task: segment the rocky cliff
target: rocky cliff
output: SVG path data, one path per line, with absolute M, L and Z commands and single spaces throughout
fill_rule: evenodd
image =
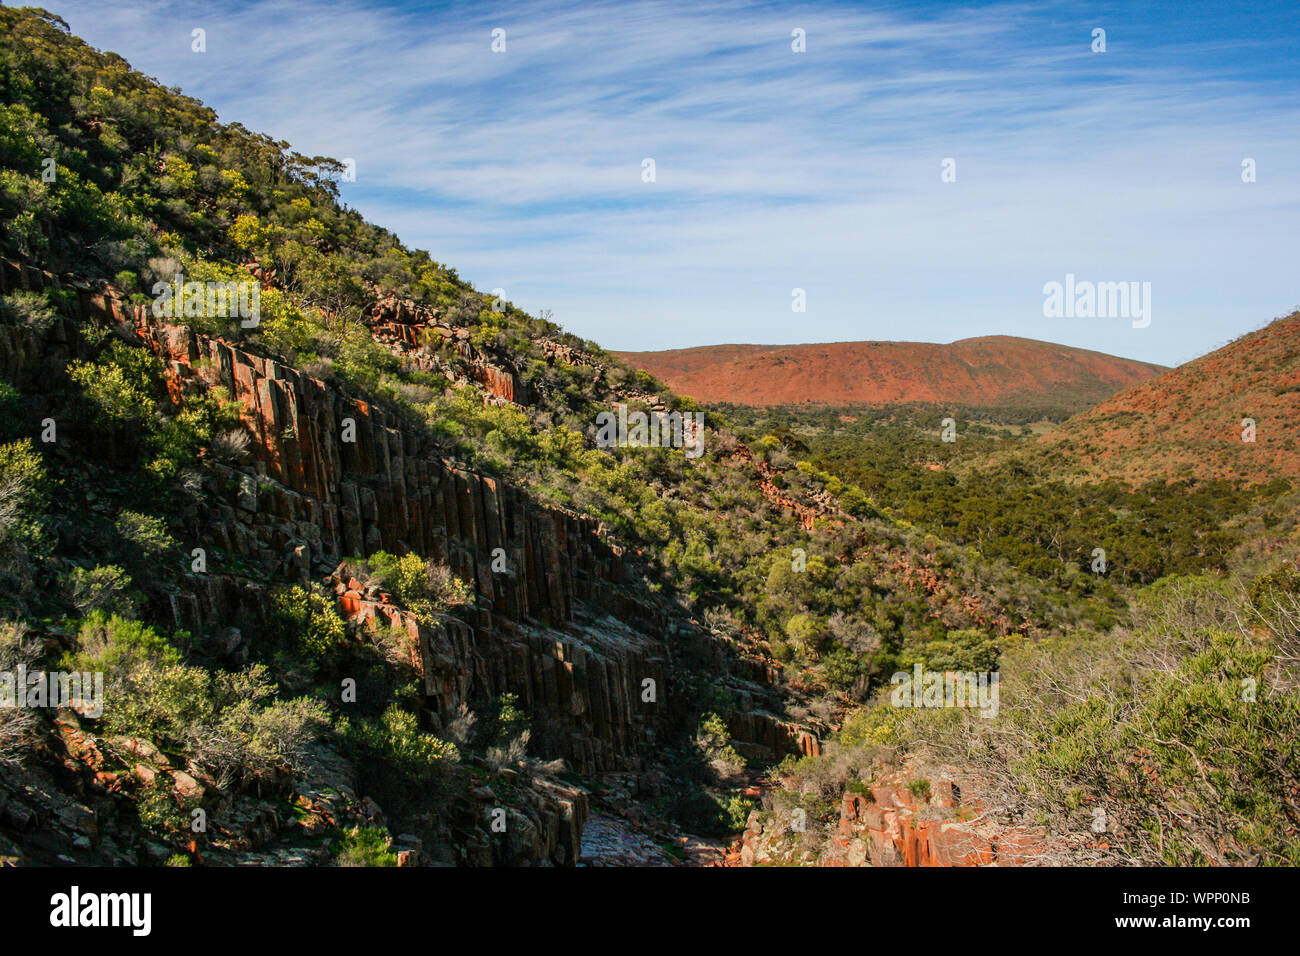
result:
M 106 326 L 165 361 L 171 389 L 222 388 L 238 402 L 250 440 L 248 462 L 208 463 L 203 476 L 203 506 L 184 517 L 184 547 L 206 549 L 208 567 L 171 598 L 175 625 L 202 632 L 263 621 L 261 586 L 236 570 L 241 563 L 259 568 L 270 580 L 329 580 L 347 617 L 363 623 L 376 617 L 410 632 L 427 701 L 427 720 L 436 730 L 465 703 L 509 692 L 547 729 L 548 757 L 561 757 L 581 773 L 646 769 L 686 704 L 669 693 L 673 668 L 684 653 L 708 660 L 717 680 L 734 684 L 745 709 L 726 716 L 738 741 L 766 754 L 815 751 L 815 736 L 779 717 L 780 697 L 763 681 L 775 674 L 740 655 L 728 640 L 711 634 L 636 587 L 622 551 L 591 518 L 536 504 L 522 489 L 449 462 L 423 433 L 388 410 L 355 398 L 285 365 L 183 326 L 161 323 L 114 291 L 93 289 L 8 262 L 0 270 L 3 290 L 63 287 L 75 290 L 74 319 Z M 329 577 L 344 559 L 380 551 L 417 553 L 447 563 L 475 591 L 472 611 L 429 628 L 404 611 Z M 0 370 L 21 389 L 60 371 L 76 353 L 78 339 L 66 322 L 40 336 L 28 329 L 0 327 Z M 416 321 L 429 326 L 430 316 L 408 316 L 391 304 L 378 308 L 379 339 L 416 347 Z M 498 400 L 511 401 L 517 388 L 506 370 L 477 372 L 496 383 Z

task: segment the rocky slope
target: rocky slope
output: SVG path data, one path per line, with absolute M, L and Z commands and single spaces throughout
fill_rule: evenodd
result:
M 903 342 L 855 342 L 776 346 L 754 345 L 723 345 L 655 352 L 618 352 L 623 359 L 667 382 L 676 391 L 702 401 L 762 406 L 808 403 L 830 405 L 925 402 L 985 406 L 1046 402 L 1083 409 L 1113 394 L 1117 390 L 1150 379 L 1164 371 L 1160 366 L 1070 347 L 1009 336 L 989 336 L 942 344 Z
M 119 293 L 11 262 L 0 264 L 0 291 L 67 289 L 70 315 L 44 330 L 0 325 L 0 374 L 20 388 L 41 391 L 83 348 L 78 326 L 98 326 L 152 352 L 164 361 L 171 390 L 222 390 L 237 402 L 251 441 L 242 461 L 206 461 L 198 504 L 173 520 L 184 548 L 205 547 L 210 557 L 207 573 L 186 575 L 167 595 L 171 626 L 210 636 L 219 659 L 237 667 L 266 625 L 268 581 L 323 582 L 354 631 L 396 630 L 409 636 L 409 666 L 421 684 L 425 725 L 440 732 L 466 704 L 511 692 L 533 717 L 538 752 L 597 783 L 587 787 L 515 770 L 510 841 L 495 845 L 470 823 L 500 797 L 482 786 L 445 814 L 452 822 L 404 836 L 395 847 L 405 863 L 575 863 L 586 853 L 591 864 L 708 862 L 717 852 L 644 817 L 638 807 L 672 787 L 659 764 L 664 744 L 696 703 L 673 693 L 686 670 L 700 667 L 733 704 L 723 712 L 731 747 L 760 762 L 822 752 L 816 729 L 781 716 L 798 696 L 760 646 L 698 625 L 675 605 L 638 587 L 638 560 L 589 517 L 535 503 L 523 489 L 447 460 L 393 415 L 296 370 L 185 326 L 162 323 Z M 32 769 L 5 795 L 10 854 L 23 861 L 148 863 L 166 849 L 99 826 L 120 787 L 161 779 L 221 806 L 226 830 L 199 855 L 207 862 L 311 863 L 325 860 L 309 837 L 324 828 L 387 821 L 353 768 L 324 750 L 306 779 L 285 781 L 303 813 L 288 818 L 278 804 L 225 793 L 197 771 L 160 760 L 129 760 L 130 771 L 106 771 L 101 751 L 124 746 L 97 738 L 65 712 L 58 760 L 79 783 L 55 785 Z M 473 608 L 428 625 L 353 572 L 350 557 L 411 549 L 448 564 L 473 590 Z M 883 539 L 871 546 L 905 590 L 930 602 L 936 617 L 1012 631 L 996 603 L 988 608 L 911 550 Z M 771 466 L 728 438 L 717 449 L 719 463 L 753 481 L 770 503 L 809 529 L 822 523 L 848 530 L 857 523 L 826 497 L 776 487 Z M 430 350 L 410 345 L 427 331 L 458 342 L 458 328 L 439 326 L 432 315 L 375 308 L 375 338 L 415 361 L 432 361 Z M 466 382 L 491 383 L 484 400 L 510 403 L 526 397 L 508 369 L 508 359 L 464 347 L 456 371 Z M 604 819 L 584 852 L 583 825 L 594 799 Z M 47 851 L 30 835 L 62 818 L 68 821 Z M 640 695 L 647 680 L 669 692 L 647 705 Z M 660 848 L 673 842 L 684 849 L 660 859 Z
M 707 661 L 712 682 L 730 688 L 742 709 L 724 714 L 736 744 L 765 759 L 819 751 L 816 736 L 778 715 L 783 707 L 776 671 L 637 587 L 623 551 L 592 518 L 533 503 L 522 489 L 449 462 L 383 409 L 348 397 L 307 375 L 182 326 L 163 324 L 113 290 L 103 291 L 14 262 L 0 264 L 0 291 L 71 289 L 71 316 L 45 330 L 0 326 L 0 374 L 19 388 L 36 388 L 60 375 L 82 342 L 73 323 L 96 324 L 146 348 L 165 361 L 171 389 L 221 389 L 238 403 L 251 440 L 244 462 L 208 462 L 198 506 L 175 519 L 186 548 L 203 547 L 210 557 L 206 573 L 189 575 L 169 594 L 171 625 L 214 637 L 219 653 L 232 665 L 247 659 L 246 637 L 267 625 L 267 580 L 324 581 L 336 595 L 339 610 L 355 628 L 394 628 L 410 636 L 410 666 L 421 682 L 427 726 L 438 732 L 467 704 L 510 692 L 533 717 L 537 743 L 548 758 L 561 758 L 572 771 L 608 780 L 601 791 L 617 805 L 661 793 L 666 781 L 656 764 L 665 740 L 692 703 L 672 693 L 687 657 Z M 66 770 L 79 779 L 84 798 L 52 797 L 41 773 L 29 771 L 0 797 L 16 838 L 66 818 L 70 823 L 48 852 L 22 838 L 9 854 L 27 862 L 145 862 L 164 848 L 124 849 L 95 823 L 118 778 L 100 771 L 102 742 L 82 731 L 74 715 L 63 712 Z M 516 827 L 526 835 L 503 849 L 473 838 L 451 863 L 578 862 L 588 797 L 582 789 L 544 778 L 525 778 Z M 429 626 L 351 574 L 346 557 L 415 549 L 447 564 L 473 588 L 473 610 Z M 366 799 L 365 783 L 336 770 L 297 784 L 304 809 L 330 822 L 383 820 L 383 810 Z M 319 862 L 318 853 L 264 850 L 295 840 L 301 823 L 255 807 L 246 810 L 247 827 L 232 829 L 225 856 L 251 853 L 260 862 Z M 498 402 L 520 397 L 508 373 L 496 366 L 469 363 L 465 375 L 491 384 Z M 431 318 L 380 316 L 376 338 L 400 344 Z M 139 775 L 187 781 L 202 794 L 203 784 L 162 760 L 140 764 Z M 342 808 L 318 807 L 322 791 L 346 793 Z M 432 859 L 414 838 L 404 852 L 412 863 Z M 659 690 L 654 701 L 642 699 L 647 681 Z M 209 862 L 222 862 L 223 852 L 208 851 Z
M 61 20 L 41 11 L 0 8 L 0 52 L 14 75 L 41 76 L 41 83 L 6 87 L 0 116 L 0 396 L 0 485 L 14 506 L 0 509 L 0 663 L 84 661 L 117 683 L 102 715 L 44 707 L 0 733 L 0 856 L 21 862 L 298 864 L 349 860 L 488 865 L 651 860 L 706 862 L 716 849 L 690 835 L 740 832 L 761 770 L 791 755 L 811 757 L 892 654 L 960 629 L 1032 635 L 1062 623 L 1038 585 L 889 518 L 838 480 L 706 421 L 707 450 L 697 461 L 673 449 L 602 445 L 595 424 L 615 405 L 692 413 L 697 406 L 550 322 L 486 295 L 339 202 L 338 164 L 252 133 L 75 39 Z M 264 315 L 248 326 L 211 300 L 161 320 L 144 293 L 183 275 L 195 282 L 260 288 Z M 184 813 L 206 811 L 212 827 L 193 837 Z M 60 156 L 54 179 L 43 178 L 42 157 Z M 484 825 L 489 810 L 509 823 L 501 832 Z

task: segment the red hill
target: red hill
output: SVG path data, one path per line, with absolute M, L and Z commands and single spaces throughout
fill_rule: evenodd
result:
M 1071 347 L 1010 336 L 989 336 L 942 344 L 905 342 L 853 342 L 775 346 L 761 345 L 722 345 L 652 352 L 615 353 L 666 382 L 675 391 L 703 401 L 762 406 L 808 403 L 828 405 L 924 402 L 980 406 L 1051 403 L 1077 411 L 1101 401 L 1121 389 L 1152 378 L 1166 370 L 1160 366 Z
M 1042 447 L 1058 452 L 1071 469 L 1092 476 L 1111 476 L 1134 480 L 1157 478 L 1219 478 L 1267 481 L 1275 478 L 1300 479 L 1300 315 L 1299 311 L 1244 336 L 1215 351 L 1119 393 L 1094 408 L 1070 420 L 1041 439 Z M 1243 418 L 1255 421 L 1254 442 L 1243 441 Z

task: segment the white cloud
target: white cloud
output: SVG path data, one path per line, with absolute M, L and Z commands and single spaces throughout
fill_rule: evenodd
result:
M 610 347 L 646 348 L 728 341 L 834 340 L 899 337 L 939 340 L 1005 331 L 1169 362 L 1188 358 L 1294 304 L 1300 157 L 1296 92 L 1125 47 L 1125 31 L 1112 29 L 1108 54 L 1089 53 L 1090 29 L 1027 5 L 944 11 L 924 19 L 844 7 L 818 12 L 728 3 L 694 7 L 644 3 L 508 5 L 489 14 L 413 13 L 390 7 L 269 0 L 201 14 L 196 3 L 71 1 L 52 5 L 80 35 L 215 106 L 222 117 L 290 141 L 299 152 L 355 158 L 360 179 L 343 198 L 484 287 L 505 286 L 517 305 L 552 309 L 563 324 Z M 1041 286 L 1069 271 L 1102 279 L 1152 281 L 1155 318 L 1150 329 L 1043 320 Z M 1206 65 L 1240 57 L 1241 49 L 1211 37 L 1195 51 Z M 1261 164 L 1258 184 L 1241 184 L 1238 163 L 1249 154 Z M 789 312 L 789 289 L 808 289 L 808 314 Z M 190 53 L 189 29 L 206 28 L 209 53 Z M 958 182 L 940 183 L 940 160 L 957 158 Z M 506 28 L 508 53 L 490 53 L 490 30 Z M 807 30 L 808 53 L 790 52 L 790 29 Z M 644 156 L 657 160 L 657 183 L 640 181 Z

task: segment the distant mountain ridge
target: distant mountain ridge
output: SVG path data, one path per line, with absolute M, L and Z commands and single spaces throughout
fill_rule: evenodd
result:
M 1083 410 L 1132 385 L 1151 379 L 1167 371 L 1163 366 L 1077 348 L 1013 336 L 996 335 L 959 340 L 950 344 L 873 341 L 788 345 L 722 345 L 650 352 L 616 352 L 621 358 L 667 382 L 675 391 L 703 401 L 763 406 L 809 403 L 826 405 L 924 402 L 984 406 L 1050 401 L 1074 411 Z

